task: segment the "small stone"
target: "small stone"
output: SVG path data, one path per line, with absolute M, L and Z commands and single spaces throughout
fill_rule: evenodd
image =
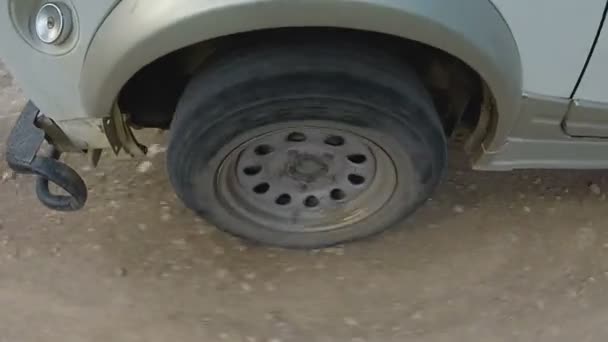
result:
M 591 248 L 597 241 L 598 237 L 598 233 L 591 227 L 582 227 L 577 230 L 576 235 L 577 244 L 580 250 L 585 250 Z
M 561 335 L 561 328 L 558 326 L 550 326 L 548 329 L 549 333 L 554 336 L 558 336 Z
M 278 338 L 271 338 L 266 342 L 283 342 Z
M 536 178 L 533 182 L 533 184 L 538 185 L 542 183 L 542 179 L 540 177 Z
M 229 271 L 225 269 L 218 269 L 216 272 L 216 277 L 219 279 L 224 279 L 228 277 L 229 273 Z
M 148 161 L 144 161 L 137 166 L 137 172 L 142 173 L 146 173 L 151 169 L 153 165 L 152 162 Z
M 252 272 L 248 272 L 250 273 L 246 273 L 244 277 L 246 278 L 244 279 L 252 280 L 256 278 L 257 277 L 256 273 Z
M 223 255 L 225 254 L 225 250 L 224 248 L 220 246 L 217 246 L 213 248 L 213 254 L 216 255 Z
M 597 184 L 592 182 L 590 183 L 589 183 L 588 187 L 591 193 L 592 193 L 595 195 L 601 195 L 602 192 L 600 186 Z
M 147 225 L 143 223 L 139 223 L 137 226 L 137 228 L 141 231 L 146 231 L 147 229 Z
M 180 246 L 181 247 L 186 245 L 186 243 L 185 239 L 174 239 L 176 240 L 172 240 L 171 243 L 176 246 Z
M 510 239 L 512 243 L 518 243 L 520 239 L 518 238 L 520 237 L 514 234 L 510 234 L 509 236 L 509 240 Z
M 247 292 L 251 292 L 252 290 L 252 288 L 250 284 L 244 282 L 240 284 L 240 286 L 242 290 L 242 291 Z
M 349 326 L 357 326 L 359 325 L 358 321 L 351 317 L 345 317 L 344 319 L 344 323 Z
M 265 283 L 264 287 L 266 291 L 271 292 L 277 291 L 275 290 L 277 289 L 276 287 L 273 283 L 267 282 L 269 283 Z
M 464 206 L 460 205 L 455 205 L 453 208 L 453 212 L 460 214 L 464 213 L 465 211 L 465 210 Z
M 147 156 L 152 158 L 153 157 L 161 153 L 167 152 L 165 151 L 168 150 L 164 147 L 158 144 L 153 144 L 148 147 L 148 151 Z
M 36 255 L 36 250 L 30 247 L 26 247 L 22 254 L 24 258 L 25 257 L 31 257 L 35 255 Z
M 218 335 L 220 339 L 224 340 L 228 340 L 226 339 L 230 338 L 230 335 L 227 333 L 221 333 Z
M 419 311 L 414 312 L 411 316 L 411 319 L 415 320 L 419 320 L 423 318 L 422 313 Z
M 123 277 L 127 276 L 128 272 L 128 270 L 127 269 L 123 267 L 120 267 L 115 270 L 115 275 L 118 277 Z
M 170 221 L 172 217 L 172 215 L 168 212 L 163 212 L 161 215 L 161 221 L 166 222 Z
M 479 187 L 475 184 L 471 184 L 467 186 L 467 190 L 471 191 L 472 192 L 477 190 L 478 188 Z
M 338 246 L 340 247 L 335 247 L 327 248 L 323 249 L 323 252 L 328 254 L 332 254 L 340 256 L 343 256 L 344 254 L 344 247 L 342 246 Z
M 578 297 L 579 294 L 577 290 L 575 289 L 568 289 L 567 292 L 567 296 L 571 298 L 575 298 Z
M 254 337 L 250 336 L 246 336 L 245 338 L 247 342 L 257 342 L 257 339 Z
M 545 302 L 541 300 L 537 300 L 536 302 L 536 306 L 538 310 L 543 311 L 545 308 Z
M 525 213 L 529 213 L 531 212 L 531 208 L 527 206 L 525 206 L 524 205 L 523 210 Z
M 4 172 L 1 179 L 1 183 L 5 183 L 10 180 L 15 180 L 16 178 L 16 174 L 14 171 L 10 170 Z

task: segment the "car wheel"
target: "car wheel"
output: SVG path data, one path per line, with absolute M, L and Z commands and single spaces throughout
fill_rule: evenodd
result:
M 260 46 L 219 55 L 208 61 L 191 81 L 180 100 L 172 127 L 168 158 L 168 171 L 176 192 L 185 204 L 221 229 L 238 236 L 263 243 L 285 247 L 314 248 L 336 244 L 375 234 L 397 224 L 426 200 L 439 181 L 446 162 L 446 138 L 430 96 L 410 67 L 393 55 L 361 46 L 345 44 L 300 44 L 291 46 Z

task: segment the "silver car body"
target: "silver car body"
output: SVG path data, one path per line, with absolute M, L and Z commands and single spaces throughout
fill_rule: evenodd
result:
M 436 0 L 164 0 L 153 1 L 129 0 L 63 0 L 73 11 L 75 20 L 73 36 L 60 46 L 48 46 L 37 40 L 31 29 L 31 20 L 45 0 L 0 0 L 0 54 L 27 94 L 42 111 L 56 122 L 70 139 L 84 148 L 108 148 L 109 144 L 103 129 L 102 120 L 109 116 L 123 86 L 142 67 L 171 52 L 190 45 L 226 35 L 270 28 L 297 27 L 337 27 L 385 33 L 420 42 L 440 49 L 462 60 L 480 75 L 493 99 L 485 109 L 488 113 L 489 128 L 475 147 L 475 168 L 498 170 L 539 167 L 554 168 L 608 168 L 608 143 L 603 138 L 608 135 L 608 27 L 602 26 L 606 13 L 606 0 L 464 0 L 458 1 Z

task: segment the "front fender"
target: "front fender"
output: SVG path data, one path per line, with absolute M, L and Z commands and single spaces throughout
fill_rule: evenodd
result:
M 385 33 L 421 42 L 445 51 L 465 62 L 480 74 L 494 96 L 499 114 L 492 142 L 486 149 L 491 150 L 502 146 L 518 115 L 522 91 L 522 68 L 517 45 L 507 24 L 490 0 L 462 0 L 458 1 L 430 0 L 321 0 L 295 1 L 273 0 L 211 0 L 201 1 L 185 0 L 157 1 L 152 4 L 139 0 L 122 0 L 107 18 L 92 41 L 84 62 L 80 83 L 82 102 L 88 113 L 101 117 L 110 112 L 113 103 L 122 87 L 139 69 L 166 54 L 189 45 L 225 35 L 270 28 L 325 26 L 355 29 Z

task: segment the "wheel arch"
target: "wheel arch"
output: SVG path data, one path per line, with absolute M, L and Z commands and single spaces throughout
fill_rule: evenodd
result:
M 517 45 L 509 28 L 499 12 L 489 0 L 444 1 L 440 0 L 415 0 L 406 2 L 399 0 L 362 0 L 354 1 L 340 0 L 332 1 L 320 0 L 296 2 L 246 0 L 204 1 L 176 0 L 159 2 L 152 6 L 146 6 L 142 0 L 122 0 L 104 22 L 91 42 L 84 63 L 80 82 L 81 100 L 88 113 L 94 116 L 104 116 L 109 112 L 122 88 L 137 71 L 157 59 L 181 48 L 212 39 L 233 34 L 273 28 L 296 27 L 335 27 L 382 33 L 415 41 L 440 49 L 459 59 L 476 71 L 489 89 L 495 102 L 496 116 L 484 148 L 489 151 L 499 148 L 506 140 L 507 135 L 517 119 L 522 93 L 522 67 Z

